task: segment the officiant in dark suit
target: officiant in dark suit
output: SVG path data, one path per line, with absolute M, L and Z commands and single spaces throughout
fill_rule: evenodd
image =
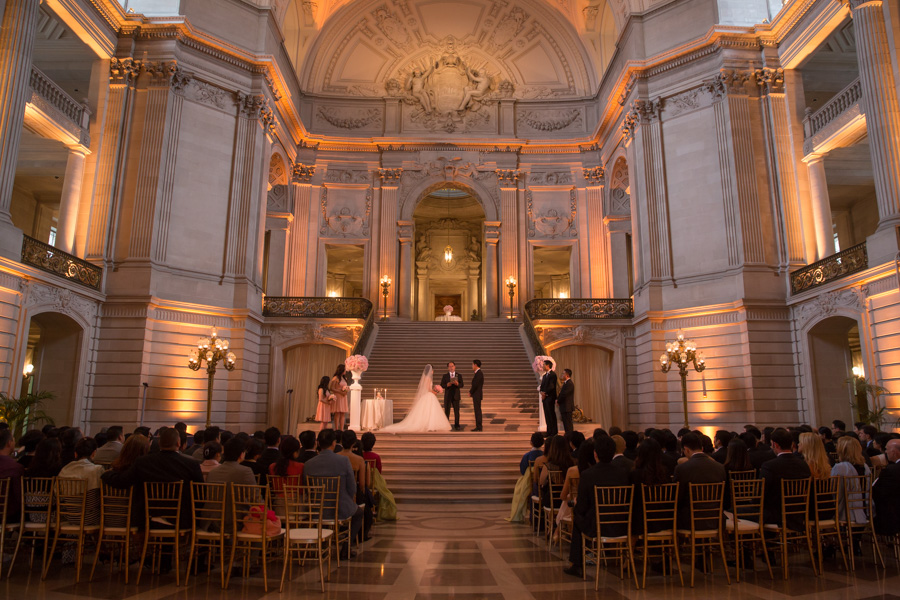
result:
M 556 374 L 552 369 L 552 362 L 548 360 L 544 360 L 544 373 L 541 380 L 540 387 L 540 393 L 542 401 L 542 407 L 544 412 L 548 436 L 554 436 L 558 434 L 558 426 L 555 412 L 555 408 L 557 397 L 557 387 L 558 379 Z
M 482 431 L 482 416 L 481 403 L 483 396 L 483 391 L 484 376 L 481 370 L 481 361 L 477 359 L 473 361 L 474 374 L 470 386 L 469 394 L 472 399 L 476 423 L 476 425 L 473 431 Z
M 573 430 L 574 390 L 574 383 L 571 378 L 572 374 L 571 369 L 565 368 L 561 376 L 563 382 L 557 398 L 557 403 L 559 407 L 560 415 L 565 434 L 570 434 Z
M 444 406 L 445 414 L 449 420 L 451 405 L 453 409 L 455 417 L 454 426 L 454 430 L 459 430 L 460 402 L 461 396 L 460 389 L 463 384 L 463 379 L 460 373 L 455 370 L 455 365 L 452 361 L 447 364 L 448 372 L 444 374 L 441 380 L 441 386 L 444 390 Z

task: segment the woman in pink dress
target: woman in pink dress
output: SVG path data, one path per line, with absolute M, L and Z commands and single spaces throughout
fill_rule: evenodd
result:
M 326 429 L 330 423 L 332 418 L 332 406 L 334 401 L 334 397 L 329 391 L 329 377 L 323 376 L 317 389 L 318 402 L 316 411 L 315 420 L 320 423 L 320 431 Z
M 346 366 L 342 363 L 337 366 L 336 370 L 329 383 L 329 390 L 334 396 L 334 402 L 331 410 L 334 418 L 334 429 L 337 431 L 343 431 L 344 427 L 346 413 L 350 410 L 347 397 L 348 387 L 349 387 L 343 377 L 346 370 Z

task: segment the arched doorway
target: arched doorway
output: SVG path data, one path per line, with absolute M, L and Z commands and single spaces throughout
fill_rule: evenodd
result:
M 447 184 L 427 192 L 417 205 L 413 214 L 416 241 L 415 282 L 413 315 L 419 321 L 432 321 L 442 313 L 442 306 L 453 306 L 453 314 L 468 320 L 484 318 L 483 284 L 484 228 L 485 212 L 478 198 L 470 191 L 454 184 Z
M 824 320 L 812 327 L 808 334 L 808 342 L 813 389 L 815 420 L 817 425 L 828 425 L 835 419 L 851 422 L 856 419 L 856 413 L 850 405 L 855 401 L 848 380 L 851 376 L 853 367 L 862 367 L 863 363 L 858 322 L 854 319 L 842 316 L 835 316 Z
M 35 315 L 30 319 L 25 361 L 25 365 L 33 365 L 32 375 L 23 381 L 22 393 L 45 391 L 52 393 L 54 397 L 44 403 L 43 410 L 58 425 L 77 425 L 75 411 L 83 331 L 82 327 L 74 320 L 63 314 L 49 312 Z

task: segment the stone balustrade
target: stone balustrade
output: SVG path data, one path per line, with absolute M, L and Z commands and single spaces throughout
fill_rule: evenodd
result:
M 830 125 L 841 118 L 846 113 L 852 109 L 859 113 L 865 112 L 859 106 L 862 99 L 862 91 L 861 80 L 857 78 L 827 102 L 818 110 L 814 112 L 809 111 L 803 123 L 804 129 L 805 150 L 810 153 L 814 144 L 813 140 Z
M 544 299 L 530 300 L 525 306 L 525 311 L 531 319 L 629 319 L 634 316 L 633 299 L 600 299 L 586 298 Z

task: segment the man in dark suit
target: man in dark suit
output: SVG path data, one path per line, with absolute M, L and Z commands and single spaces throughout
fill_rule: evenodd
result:
M 473 402 L 476 425 L 473 431 L 482 431 L 482 415 L 481 404 L 483 397 L 483 390 L 484 376 L 481 370 L 481 361 L 476 358 L 473 362 L 474 375 L 470 385 L 469 395 Z
M 591 536 L 597 536 L 597 527 L 595 503 L 595 487 L 613 487 L 629 485 L 629 472 L 611 463 L 616 449 L 615 443 L 606 433 L 596 432 L 593 438 L 595 456 L 599 462 L 581 473 L 576 503 L 573 509 L 573 531 L 569 557 L 570 565 L 563 572 L 581 578 L 583 574 L 582 569 L 582 533 Z M 627 530 L 624 525 L 617 524 L 603 529 L 603 536 L 621 536 L 626 534 Z M 601 527 L 603 516 L 601 512 Z
M 298 458 L 298 462 L 304 463 L 317 455 L 316 449 L 316 433 L 311 430 L 306 430 L 301 432 L 298 439 L 299 439 L 301 446 L 301 451 Z
M 777 454 L 775 458 L 762 464 L 759 476 L 765 480 L 764 505 L 764 512 L 763 517 L 766 524 L 781 525 L 781 481 L 785 479 L 791 480 L 809 478 L 811 474 L 809 467 L 802 456 L 793 454 L 792 449 L 792 434 L 785 429 L 779 428 L 772 432 L 770 437 L 772 450 Z M 802 518 L 787 524 L 789 528 L 797 530 L 802 529 Z
M 726 472 L 724 466 L 702 451 L 702 441 L 696 433 L 687 433 L 682 438 L 682 446 L 684 455 L 689 459 L 676 467 L 674 473 L 674 481 L 679 483 L 678 515 L 677 528 L 682 529 L 691 529 L 690 487 L 690 483 L 713 483 L 726 482 Z M 695 525 L 697 530 L 713 529 L 717 527 L 717 523 L 704 520 L 698 520 Z
M 270 427 L 264 431 L 264 439 L 266 448 L 257 460 L 259 467 L 267 473 L 270 465 L 278 460 L 281 456 L 279 446 L 281 439 L 281 434 L 278 428 L 274 427 Z
M 9 479 L 7 515 L 10 523 L 13 521 L 12 517 L 18 518 L 21 498 L 21 479 L 25 471 L 24 467 L 11 457 L 15 447 L 15 439 L 11 430 L 7 428 L 0 431 L 0 479 Z
M 712 455 L 713 459 L 720 464 L 724 464 L 727 456 L 727 447 L 732 438 L 731 433 L 725 430 L 719 430 L 715 433 L 714 442 L 715 450 Z
M 775 454 L 771 448 L 761 443 L 754 433 L 750 432 L 744 432 L 739 436 L 745 443 L 748 447 L 749 451 L 749 458 L 752 466 L 758 471 L 764 463 L 775 458 Z
M 541 380 L 540 387 L 540 392 L 548 436 L 553 436 L 558 434 L 558 428 L 555 410 L 557 395 L 557 375 L 552 369 L 553 363 L 549 360 L 545 360 L 543 365 L 544 373 Z
M 561 376 L 563 382 L 557 398 L 557 403 L 559 407 L 560 415 L 565 434 L 570 434 L 573 430 L 573 421 L 572 417 L 574 409 L 574 383 L 571 378 L 572 374 L 571 369 L 565 368 Z
M 865 425 L 860 429 L 859 438 L 864 450 L 865 455 L 871 458 L 880 454 L 881 452 L 875 447 L 874 442 L 875 438 L 878 434 L 878 429 L 872 425 Z
M 441 382 L 441 386 L 444 390 L 444 404 L 445 414 L 449 420 L 451 406 L 453 408 L 455 420 L 454 423 L 454 430 L 460 430 L 459 420 L 460 408 L 460 389 L 463 384 L 463 379 L 460 373 L 456 372 L 454 362 L 449 362 L 447 366 L 449 371 L 443 375 Z
M 881 535 L 891 536 L 900 533 L 900 439 L 893 439 L 886 443 L 886 454 L 889 464 L 883 468 L 872 488 L 872 496 L 875 506 L 875 513 L 874 524 L 876 532 Z

